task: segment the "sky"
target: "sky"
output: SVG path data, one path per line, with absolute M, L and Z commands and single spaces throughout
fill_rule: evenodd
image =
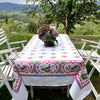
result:
M 0 0 L 0 3 L 6 2 L 13 3 L 22 4 L 26 4 L 25 0 Z M 29 1 L 27 4 L 31 4 Z

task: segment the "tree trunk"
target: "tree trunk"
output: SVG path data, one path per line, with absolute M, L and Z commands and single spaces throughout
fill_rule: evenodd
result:
M 66 34 L 70 35 L 69 34 L 68 26 L 65 26 L 65 30 Z
M 64 25 L 66 34 L 70 35 L 69 34 L 68 23 L 68 19 L 66 17 L 65 24 Z
M 63 24 L 64 24 L 66 34 L 70 35 L 69 34 L 69 28 L 68 26 L 69 22 L 68 24 L 69 20 L 68 22 L 69 18 L 68 20 L 69 14 L 69 10 L 66 14 L 65 19 Z

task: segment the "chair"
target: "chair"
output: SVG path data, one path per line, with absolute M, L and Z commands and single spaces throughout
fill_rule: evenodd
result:
M 7 49 L 0 50 L 0 54 L 3 54 L 5 52 L 10 51 L 8 50 L 12 51 L 9 56 L 9 59 L 14 59 L 12 60 L 16 59 L 16 58 L 18 55 L 17 49 L 21 48 L 19 47 L 17 47 L 11 48 L 11 45 L 16 44 L 22 43 L 21 44 L 24 49 L 24 43 L 28 41 L 25 40 L 23 41 L 11 42 L 9 43 L 6 35 L 3 29 L 1 27 L 0 32 L 0 46 L 2 46 L 2 44 L 6 43 L 7 47 Z M 1 60 L 4 61 L 4 59 L 2 55 L 0 55 Z
M 85 61 L 85 65 L 86 65 L 88 61 L 92 59 L 97 60 L 100 56 L 98 52 L 95 51 L 97 51 L 100 50 L 100 47 L 98 46 L 90 45 L 88 46 L 92 48 L 89 53 Z M 99 56 L 97 57 L 94 56 L 93 58 L 93 54 L 95 53 L 96 52 L 96 54 Z
M 50 26 L 50 28 L 56 30 L 56 26 Z
M 89 45 L 91 48 L 92 46 L 92 48 L 89 55 L 85 61 L 85 66 L 89 60 L 91 62 L 89 63 L 93 66 L 89 74 L 89 78 L 91 78 L 95 70 L 97 70 L 100 74 L 100 55 L 98 53 L 98 58 L 96 59 L 91 59 L 91 55 L 93 55 L 94 51 L 99 49 L 100 51 L 100 47 L 95 46 L 93 45 Z M 96 99 L 96 100 L 100 100 L 100 93 L 98 94 L 96 90 L 91 81 L 90 82 L 93 94 L 95 95 Z
M 24 43 L 27 42 L 26 40 L 22 41 L 13 42 L 9 43 L 6 35 L 3 29 L 0 29 L 0 46 L 5 43 L 7 44 L 7 49 L 0 50 L 0 58 L 2 62 L 7 62 L 11 65 L 9 66 L 13 66 L 13 63 L 12 63 L 16 58 L 17 57 L 19 52 L 17 52 L 17 49 L 21 48 L 19 47 L 11 48 L 11 45 L 16 44 L 22 43 L 21 44 L 24 49 Z M 32 87 L 30 87 L 31 93 L 31 97 L 33 97 L 33 92 Z M 12 89 L 8 88 L 10 93 L 11 95 L 11 90 Z M 12 75 L 12 71 L 11 70 L 10 75 Z M 4 58 L 5 57 L 7 58 Z M 9 85 L 9 87 L 10 87 L 10 86 Z
M 91 59 L 90 62 L 93 67 L 89 74 L 89 77 L 90 79 L 93 74 L 96 69 L 100 74 L 100 57 L 96 60 L 98 61 L 95 61 Z M 100 100 L 100 93 L 97 93 L 96 89 L 95 88 L 92 83 L 91 81 L 91 83 L 92 91 L 96 98 L 96 100 Z
M 91 51 L 92 50 L 86 50 L 84 49 L 87 43 L 90 43 L 96 45 L 98 47 L 100 47 L 100 39 L 99 42 L 92 41 L 84 39 L 80 39 L 84 42 L 83 44 L 80 50 L 79 48 L 78 51 L 82 57 L 83 58 L 87 58 L 89 55 Z M 98 53 L 98 49 L 95 49 L 95 52 L 94 50 L 91 56 L 92 59 L 97 59 L 99 57 Z
M 10 65 L 6 65 L 5 62 L 0 62 L 0 88 L 4 85 L 6 85 L 7 88 L 11 95 L 12 95 L 12 89 L 8 81 L 11 81 L 12 79 L 12 75 L 13 67 Z
M 11 60 L 11 58 L 10 60 L 8 54 L 11 54 L 13 49 L 6 49 L 4 50 L 0 50 L 0 57 L 3 57 L 1 58 L 0 59 L 0 89 L 3 85 L 7 85 L 5 86 L 7 87 L 9 92 L 10 92 L 10 93 L 12 97 L 12 89 L 8 81 L 12 81 L 13 80 L 12 76 L 13 70 L 13 64 Z M 4 55 L 6 57 L 4 60 Z M 7 65 L 6 63 L 7 61 Z

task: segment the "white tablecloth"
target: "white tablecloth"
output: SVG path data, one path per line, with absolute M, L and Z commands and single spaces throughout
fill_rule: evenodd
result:
M 55 43 L 55 46 L 51 47 L 45 47 L 43 42 L 42 41 L 38 39 L 38 35 L 34 35 L 32 38 L 25 47 L 20 53 L 17 59 L 15 60 L 14 65 L 14 78 L 15 80 L 13 84 L 13 99 L 18 100 L 27 100 L 28 95 L 26 90 L 24 84 L 28 86 L 65 86 L 71 84 L 72 84 L 70 91 L 70 93 L 73 99 L 76 100 L 80 100 L 84 98 L 90 93 L 91 89 L 87 72 L 86 67 L 83 60 L 77 51 L 70 39 L 66 34 L 60 34 L 57 39 L 58 39 L 58 44 Z M 21 96 L 22 95 L 24 96 Z

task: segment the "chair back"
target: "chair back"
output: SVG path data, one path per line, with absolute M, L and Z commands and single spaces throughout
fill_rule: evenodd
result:
M 56 26 L 50 26 L 50 28 L 55 30 L 56 32 Z
M 0 30 L 0 46 L 5 43 L 6 43 L 8 48 L 6 49 L 10 49 L 10 45 L 8 44 L 8 40 L 4 30 L 3 29 L 2 27 Z

